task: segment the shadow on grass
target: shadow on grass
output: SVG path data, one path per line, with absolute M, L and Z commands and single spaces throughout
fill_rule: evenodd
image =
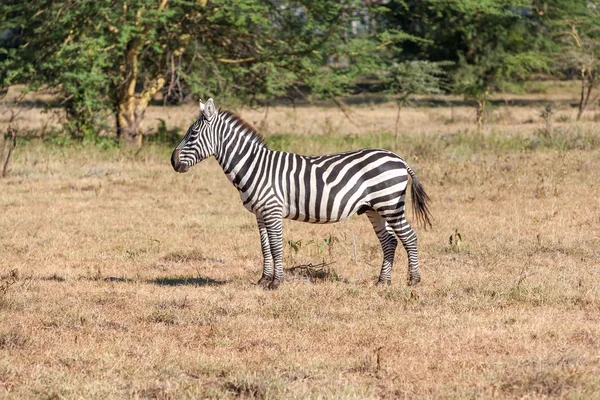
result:
M 162 286 L 213 286 L 222 285 L 228 282 L 201 277 L 197 278 L 175 277 L 177 278 L 169 277 L 164 278 L 157 278 L 145 281 L 147 283 L 154 284 Z
M 118 277 L 107 277 L 103 279 L 106 282 L 113 282 L 130 283 L 135 281 L 133 280 L 128 278 Z
M 358 106 L 362 105 L 381 104 L 393 101 L 393 98 L 381 92 L 386 88 L 380 84 L 360 84 L 356 85 L 354 93 L 343 97 L 342 100 L 345 104 Z M 520 98 L 516 95 L 506 94 L 501 94 L 502 98 L 496 98 L 488 100 L 491 106 L 536 107 L 543 107 L 550 103 L 556 106 L 563 105 L 578 106 L 577 102 L 570 100 L 534 99 Z M 411 100 L 411 106 L 416 108 L 425 107 L 473 107 L 477 104 L 475 100 L 458 98 L 447 98 L 440 96 L 438 97 L 424 97 Z M 320 107 L 338 107 L 333 101 L 325 101 L 309 102 L 306 97 L 311 93 L 305 88 L 304 92 L 306 96 L 291 96 L 279 97 L 266 101 L 257 101 L 257 104 L 263 107 L 267 104 L 274 106 L 299 106 L 316 105 Z M 156 134 L 148 136 L 148 141 L 172 144 L 178 144 L 181 140 L 180 132 L 176 129 L 167 130 L 164 121 L 160 121 L 158 130 Z M 52 100 L 48 101 L 27 99 L 20 102 L 19 106 L 25 108 L 44 108 L 61 109 L 65 107 L 58 101 Z M 156 106 L 163 106 L 162 100 L 152 100 L 149 105 Z M 15 102 L 5 102 L 10 106 Z
M 48 281 L 65 282 L 66 280 L 66 278 L 56 274 L 51 274 L 53 275 L 42 276 L 37 279 L 44 281 Z
M 215 286 L 227 283 L 226 281 L 221 281 L 210 278 L 199 277 L 195 278 L 187 277 L 166 277 L 140 280 L 114 276 L 104 277 L 105 278 L 93 277 L 85 277 L 84 279 L 95 281 L 100 281 L 116 283 L 137 283 L 150 284 L 162 286 Z

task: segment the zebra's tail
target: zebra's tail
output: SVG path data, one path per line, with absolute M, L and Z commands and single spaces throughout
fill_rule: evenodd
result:
M 422 185 L 415 172 L 406 164 L 406 168 L 412 179 L 411 190 L 411 195 L 413 212 L 413 216 L 417 222 L 423 225 L 426 230 L 428 226 L 432 228 L 432 223 L 431 221 L 433 218 L 429 209 L 428 203 L 430 202 L 430 198 L 426 193 Z

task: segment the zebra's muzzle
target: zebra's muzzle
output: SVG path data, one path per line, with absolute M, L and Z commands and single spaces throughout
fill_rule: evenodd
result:
M 171 163 L 175 171 L 182 173 L 187 172 L 189 168 L 190 167 L 180 162 L 179 156 L 181 151 L 180 149 L 175 149 L 172 155 L 171 159 Z

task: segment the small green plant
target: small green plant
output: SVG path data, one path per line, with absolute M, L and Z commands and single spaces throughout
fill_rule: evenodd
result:
M 449 240 L 450 249 L 455 252 L 459 252 L 461 251 L 462 243 L 462 236 L 460 232 L 459 232 L 457 228 L 456 227 L 454 233 L 450 235 Z
M 330 233 L 328 236 L 322 239 L 312 239 L 305 242 L 301 240 L 293 241 L 295 240 L 288 240 L 287 245 L 293 252 L 292 259 L 294 255 L 297 256 L 303 247 L 308 251 L 309 255 L 314 252 L 316 252 L 316 255 L 322 255 L 327 248 L 328 255 L 331 256 L 336 242 L 340 241 L 338 237 Z
M 294 251 L 294 254 L 298 254 L 302 246 L 302 240 L 292 241 L 293 240 L 288 240 L 287 243 L 290 248 Z
M 323 241 L 327 246 L 329 255 L 331 256 L 334 247 L 334 243 L 339 242 L 339 238 L 336 236 L 331 235 L 333 234 L 329 234 L 328 237 L 324 238 Z
M 317 249 L 317 252 L 319 255 L 323 253 L 325 247 L 323 242 L 322 242 L 318 239 L 312 239 L 307 242 L 306 243 L 306 247 L 310 246 L 310 245 L 314 244 Z
M 552 104 L 548 104 L 542 112 L 540 116 L 544 121 L 544 125 L 545 123 L 544 129 L 540 132 L 542 136 L 548 138 L 552 137 L 553 133 L 553 125 L 552 127 L 553 115 L 554 113 L 552 108 Z

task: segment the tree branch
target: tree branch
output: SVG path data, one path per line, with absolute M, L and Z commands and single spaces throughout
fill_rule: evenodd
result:
M 249 58 L 239 59 L 232 59 L 218 58 L 215 60 L 222 63 L 231 64 L 238 64 L 250 62 L 253 62 L 257 60 L 256 57 L 247 57 Z

